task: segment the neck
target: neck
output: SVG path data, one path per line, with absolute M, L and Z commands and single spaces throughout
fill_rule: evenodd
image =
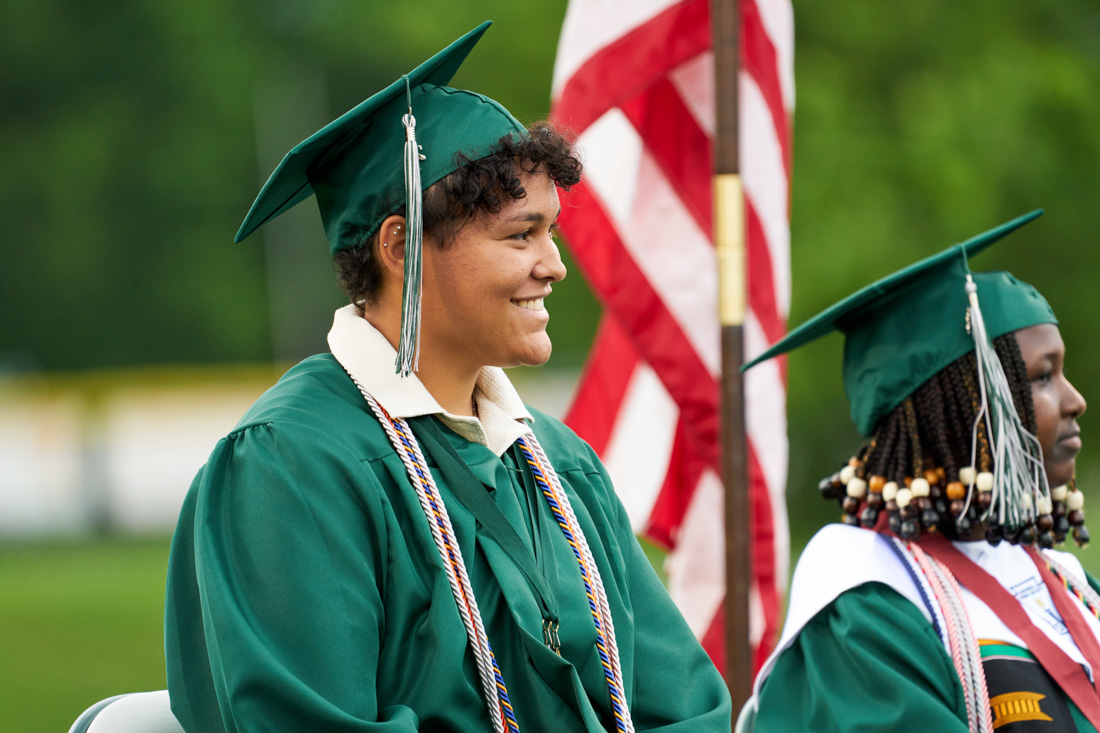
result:
M 422 349 L 416 376 L 440 406 L 449 414 L 461 416 L 474 416 L 473 395 L 480 367 L 463 367 L 450 359 L 433 358 L 432 353 L 435 349 Z M 396 313 L 379 304 L 365 307 L 363 317 L 383 335 L 394 349 L 398 348 L 400 336 L 399 304 Z
M 430 359 L 421 358 L 419 368 L 416 374 L 426 389 L 445 411 L 453 415 L 466 416 L 475 416 L 473 401 L 473 394 L 480 369 L 472 371 L 460 371 L 450 364 L 433 363 Z

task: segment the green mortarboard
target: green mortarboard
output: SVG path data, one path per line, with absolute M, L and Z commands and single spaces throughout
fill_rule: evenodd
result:
M 332 254 L 356 246 L 375 233 L 385 218 L 405 207 L 407 223 L 400 341 L 396 369 L 403 377 L 415 371 L 419 349 L 422 230 L 421 209 L 422 191 L 459 168 L 462 164 L 492 154 L 503 137 L 526 137 L 528 131 L 502 105 L 482 95 L 445 86 L 491 23 L 486 21 L 405 75 L 295 146 L 284 158 L 265 183 L 234 239 L 239 242 L 261 225 L 315 194 Z
M 845 335 L 843 378 L 853 420 L 862 435 L 870 436 L 877 422 L 932 376 L 976 347 L 967 325 L 968 296 L 965 290 L 967 275 L 972 275 L 989 339 L 1040 323 L 1058 323 L 1047 301 L 1031 286 L 1004 272 L 970 273 L 967 259 L 1044 213 L 1035 210 L 872 283 L 805 322 L 758 357 L 743 366 L 743 370 L 808 343 L 837 329 Z
M 234 239 L 239 242 L 262 225 L 315 193 L 332 253 L 354 246 L 376 230 L 384 219 L 406 205 L 402 151 L 407 137 L 401 119 L 408 109 L 406 78 L 402 77 L 295 146 L 284 158 L 265 183 Z M 407 77 L 413 115 L 416 119 L 416 139 L 423 155 L 420 174 L 422 188 L 427 188 L 458 168 L 456 154 L 461 153 L 473 161 L 492 152 L 492 145 L 505 135 L 526 135 L 526 128 L 497 102 L 475 93 L 445 87 L 491 23 L 487 20 L 408 73 Z

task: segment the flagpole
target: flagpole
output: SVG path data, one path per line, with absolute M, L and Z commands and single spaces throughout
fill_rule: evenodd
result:
M 725 506 L 725 532 L 726 596 L 725 607 L 726 679 L 736 711 L 751 693 L 753 664 L 749 625 L 749 598 L 751 582 L 750 518 L 743 385 L 740 367 L 743 361 L 743 327 L 746 305 L 743 191 L 740 174 L 738 143 L 738 94 L 740 23 L 739 0 L 712 0 L 711 6 L 714 43 L 716 97 L 716 129 L 714 145 L 714 226 L 718 265 L 722 360 L 721 399 L 721 445 Z

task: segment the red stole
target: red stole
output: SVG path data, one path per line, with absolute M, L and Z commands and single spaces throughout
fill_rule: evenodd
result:
M 1100 730 L 1100 694 L 1083 669 L 1040 629 L 1036 627 L 1019 601 L 991 575 L 939 534 L 922 538 L 920 546 L 946 566 L 958 581 L 993 610 L 1009 629 L 1025 642 L 1029 650 L 1059 686 L 1077 706 L 1094 727 Z M 1094 676 L 1100 675 L 1100 646 L 1075 603 L 1036 550 L 1028 548 L 1028 554 L 1035 563 L 1055 605 L 1074 642 L 1092 669 Z

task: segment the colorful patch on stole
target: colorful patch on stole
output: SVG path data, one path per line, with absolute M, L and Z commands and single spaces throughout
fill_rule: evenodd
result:
M 982 638 L 979 642 L 993 717 L 993 727 L 1000 733 L 1052 733 L 1073 732 L 1078 731 L 1064 696 L 1049 675 L 1026 649 Z

